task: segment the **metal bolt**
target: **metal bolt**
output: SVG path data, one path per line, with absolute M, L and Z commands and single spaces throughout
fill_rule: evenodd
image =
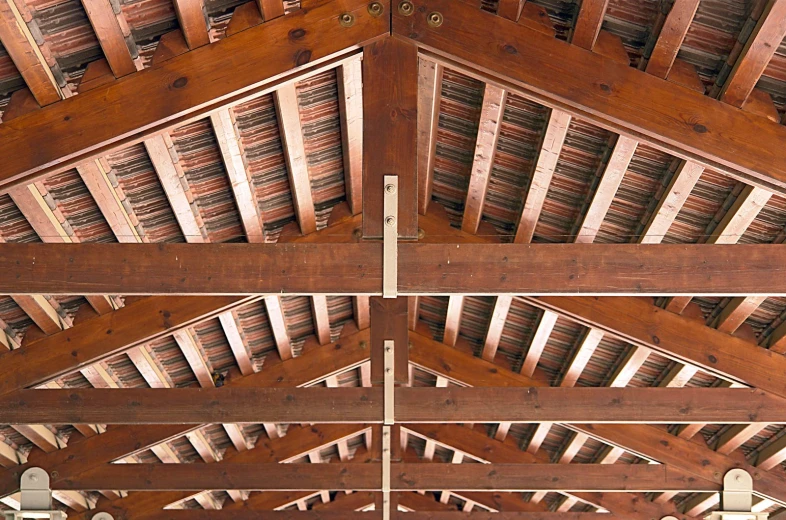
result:
M 386 347 L 385 350 L 387 352 L 391 352 L 392 350 L 392 348 L 390 347 Z
M 368 11 L 372 16 L 377 17 L 378 17 L 383 13 L 384 9 L 383 5 L 379 2 L 372 2 L 368 7 Z
M 389 437 L 389 433 L 388 431 L 384 431 L 383 434 L 383 435 L 387 437 L 388 435 Z
M 51 473 L 51 477 L 55 479 L 59 478 L 59 472 L 57 471 L 52 471 Z
M 341 15 L 340 14 L 339 21 L 341 26 L 346 27 L 350 27 L 354 25 L 355 19 L 354 15 L 350 13 L 345 13 Z
M 37 475 L 35 474 L 30 474 L 28 478 L 29 478 L 29 480 L 33 482 L 37 482 L 39 479 Z
M 361 341 L 359 344 L 360 348 L 362 349 L 366 349 L 367 347 L 367 342 L 365 341 Z
M 433 12 L 429 14 L 427 19 L 429 26 L 433 27 L 437 27 L 441 26 L 444 20 L 442 14 L 438 12 Z
M 393 216 L 387 216 L 385 219 L 385 224 L 390 227 L 394 226 L 396 222 L 396 218 Z
M 392 373 L 392 369 L 391 368 L 387 368 L 386 367 L 385 372 L 389 374 Z
M 716 479 L 720 479 L 721 475 L 721 473 L 716 471 L 716 472 L 713 473 L 713 477 Z
M 412 15 L 414 12 L 414 5 L 409 1 L 405 0 L 399 4 L 398 10 L 401 15 L 408 16 Z
M 418 240 L 422 240 L 425 238 L 426 234 L 426 233 L 422 228 L 418 228 L 418 235 L 417 233 Z
M 394 194 L 396 191 L 396 186 L 393 184 L 387 184 L 385 187 L 385 189 L 386 193 L 390 194 Z

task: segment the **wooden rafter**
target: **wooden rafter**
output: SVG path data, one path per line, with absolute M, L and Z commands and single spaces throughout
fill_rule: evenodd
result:
M 608 4 L 608 0 L 583 0 L 581 4 L 573 30 L 571 41 L 574 44 L 589 50 L 592 50 L 600 32 L 604 17 Z
M 174 0 L 175 11 L 182 31 L 189 48 L 194 49 L 206 45 L 210 42 L 206 20 L 206 17 L 203 11 L 203 5 L 202 0 Z
M 419 61 L 418 85 L 417 134 L 418 210 L 421 215 L 425 215 L 432 197 L 434 161 L 435 159 L 438 123 L 441 101 L 443 67 L 439 64 L 421 57 Z
M 338 89 L 341 125 L 345 183 L 348 203 L 352 214 L 359 214 L 362 210 L 363 143 L 363 96 L 362 63 L 358 58 L 344 63 L 337 70 Z
M 676 0 L 672 6 L 660 31 L 659 36 L 651 53 L 645 69 L 647 73 L 664 79 L 668 77 L 677 55 L 695 15 L 699 4 L 699 0 Z
M 116 13 L 110 3 L 97 0 L 87 0 L 82 3 L 86 13 L 95 32 L 104 55 L 114 76 L 119 78 L 137 71 L 137 66 L 129 48 L 129 41 L 133 42 L 129 27 L 122 13 Z
M 27 26 L 14 0 L 4 0 L 0 5 L 0 38 L 3 44 L 36 100 L 42 107 L 61 100 L 64 96 L 33 36 Z

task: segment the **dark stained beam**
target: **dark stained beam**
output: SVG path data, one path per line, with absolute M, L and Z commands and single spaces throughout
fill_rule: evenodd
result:
M 63 95 L 40 49 L 13 0 L 3 0 L 0 4 L 0 37 L 4 47 L 16 66 L 36 100 L 42 107 L 61 100 Z
M 398 491 L 430 490 L 445 487 L 457 491 L 502 491 L 507 492 L 540 490 L 549 491 L 717 491 L 721 486 L 689 478 L 682 472 L 663 465 L 579 465 L 507 464 L 393 463 L 391 467 L 391 489 Z M 104 465 L 79 475 L 53 482 L 53 490 L 93 490 L 111 481 L 115 486 L 131 491 L 230 489 L 302 491 L 330 489 L 339 490 L 373 491 L 381 488 L 382 469 L 379 463 L 282 464 L 274 463 L 245 464 L 228 463 L 224 464 L 116 464 Z
M 459 511 L 417 511 L 413 512 L 393 512 L 390 518 L 394 520 L 608 520 L 609 515 L 598 513 L 505 512 L 493 513 L 478 511 L 467 513 Z M 261 511 L 249 509 L 243 510 L 231 510 L 226 509 L 217 511 L 197 510 L 164 510 L 142 516 L 139 520 L 259 520 Z M 371 511 L 362 512 L 354 511 L 327 511 L 319 510 L 301 511 L 293 510 L 271 511 L 264 511 L 264 520 L 376 520 L 380 517 L 379 512 Z
M 210 40 L 205 15 L 203 11 L 203 5 L 202 0 L 174 0 L 173 2 L 176 14 L 182 31 L 187 44 L 190 49 L 194 49 L 209 44 Z
M 604 17 L 608 4 L 608 0 L 582 0 L 571 38 L 571 43 L 589 50 L 592 50 L 600 32 Z
M 170 59 L 165 67 L 133 74 L 121 81 L 111 82 L 47 108 L 17 118 L 13 125 L 1 125 L 0 142 L 18 161 L 5 161 L 0 170 L 0 186 L 76 165 L 94 154 L 111 149 L 121 143 L 137 142 L 174 125 L 267 90 L 354 52 L 356 46 L 388 34 L 389 22 L 387 17 L 373 17 L 368 13 L 366 1 L 354 0 L 347 5 L 321 4 L 243 31 L 208 47 L 195 50 Z M 354 12 L 355 24 L 347 29 L 337 22 L 340 13 Z M 142 106 L 125 106 L 139 92 L 146 92 L 149 101 Z M 258 41 L 279 41 L 284 45 L 273 52 L 271 46 L 259 46 Z M 217 64 L 228 74 L 215 75 Z M 289 38 L 290 34 L 302 34 L 303 38 Z
M 434 294 L 578 294 L 599 296 L 645 294 L 670 295 L 698 294 L 715 295 L 776 295 L 786 293 L 786 280 L 774 275 L 786 268 L 780 245 L 713 245 L 557 244 L 437 244 L 400 242 L 398 292 L 405 295 Z M 306 243 L 270 244 L 81 244 L 77 247 L 66 244 L 4 244 L 0 251 L 0 281 L 10 294 L 274 294 L 381 294 L 381 243 Z
M 470 388 L 448 387 L 438 388 L 398 387 L 395 392 L 395 416 L 397 422 L 408 423 L 583 422 L 602 423 L 725 423 L 729 424 L 786 423 L 786 414 L 782 399 L 758 390 L 739 388 L 569 388 Z M 109 424 L 278 423 L 377 423 L 382 421 L 382 388 L 257 388 L 248 386 L 220 388 L 207 386 L 203 388 L 163 389 L 96 389 L 22 390 L 1 398 L 4 420 L 14 424 L 72 423 Z
M 283 0 L 257 0 L 257 4 L 265 22 L 272 20 L 280 16 L 283 16 L 285 12 L 284 9 Z
M 393 35 L 416 42 L 423 53 L 506 89 L 574 114 L 621 134 L 649 143 L 680 158 L 694 160 L 755 184 L 782 192 L 786 186 L 786 166 L 782 166 L 773 152 L 786 137 L 786 129 L 764 118 L 745 114 L 728 105 L 686 89 L 675 89 L 672 84 L 596 53 L 590 53 L 576 45 L 569 45 L 541 33 L 462 3 L 455 5 L 447 0 L 422 0 L 415 5 L 415 14 L 409 17 L 393 12 Z M 445 14 L 444 23 L 436 29 L 428 25 L 427 14 L 435 11 Z M 755 142 L 751 147 L 742 144 Z
M 398 213 L 397 228 L 399 237 L 415 239 L 418 233 L 417 216 L 418 199 L 417 170 L 417 119 L 418 97 L 418 63 L 417 48 L 408 42 L 393 37 L 375 42 L 364 48 L 363 71 L 364 90 L 375 94 L 363 97 L 363 151 L 363 236 L 368 237 L 383 237 L 383 195 L 385 175 L 398 175 Z
M 404 297 L 389 299 L 373 296 L 370 300 L 371 349 L 371 383 L 381 385 L 384 381 L 384 340 L 394 340 L 394 377 L 396 385 L 406 385 L 409 381 L 408 362 L 408 299 Z

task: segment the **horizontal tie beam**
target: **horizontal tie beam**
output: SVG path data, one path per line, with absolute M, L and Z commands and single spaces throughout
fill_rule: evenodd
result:
M 786 423 L 786 407 L 783 399 L 760 390 L 743 388 L 479 388 L 421 388 L 399 387 L 395 389 L 395 423 L 495 423 L 499 422 L 632 423 L 654 424 L 697 423 L 723 424 Z M 20 390 L 0 399 L 0 424 L 191 424 L 214 423 L 382 423 L 384 419 L 383 388 L 276 388 L 224 387 L 222 388 Z

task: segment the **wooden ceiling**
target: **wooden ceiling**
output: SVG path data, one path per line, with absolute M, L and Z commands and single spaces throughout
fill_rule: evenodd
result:
M 30 466 L 50 473 L 56 505 L 78 520 L 106 510 L 117 520 L 381 518 L 382 341 L 397 343 L 392 495 L 404 519 L 509 518 L 569 520 L 700 518 L 719 507 L 723 474 L 739 466 L 754 475 L 755 510 L 786 516 L 786 287 L 782 249 L 786 230 L 786 128 L 786 0 L 412 1 L 327 0 L 235 2 L 206 0 L 66 1 L 0 0 L 0 460 L 0 509 L 19 508 L 19 475 Z M 383 175 L 398 175 L 398 298 L 382 299 Z

